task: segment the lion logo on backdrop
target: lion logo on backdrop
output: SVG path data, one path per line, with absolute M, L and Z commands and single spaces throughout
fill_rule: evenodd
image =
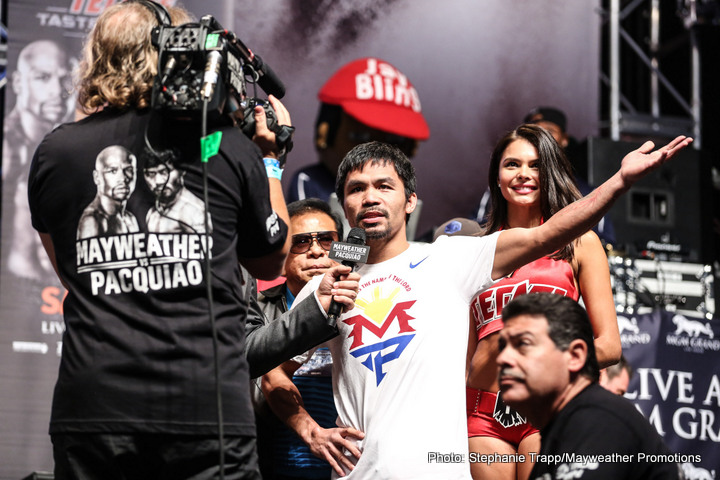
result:
M 623 348 L 627 348 L 633 345 L 640 344 L 644 345 L 649 344 L 652 340 L 651 334 L 640 329 L 637 317 L 628 317 L 621 315 L 617 315 L 617 320 L 620 337 Z
M 708 350 L 717 352 L 720 351 L 720 339 L 716 339 L 712 327 L 710 323 L 692 319 L 680 314 L 675 314 L 672 318 L 672 322 L 675 326 L 674 331 L 669 331 L 666 337 L 666 344 L 670 346 L 679 347 L 687 351 L 691 351 L 697 353 L 703 353 Z
M 629 318 L 622 316 L 618 315 L 617 319 L 619 330 L 621 334 L 625 332 L 634 333 L 636 334 L 639 333 L 639 329 L 636 318 Z
M 675 335 L 685 333 L 693 337 L 698 337 L 702 334 L 707 335 L 710 339 L 714 339 L 714 335 L 710 324 L 695 320 L 691 320 L 677 313 L 673 318 L 672 321 L 676 326 Z
M 700 467 L 697 467 L 692 463 L 687 462 L 682 464 L 681 467 L 683 474 L 685 480 L 715 480 L 715 473 L 713 470 L 712 472 Z

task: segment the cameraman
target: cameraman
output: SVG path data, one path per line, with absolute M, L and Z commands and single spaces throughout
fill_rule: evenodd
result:
M 263 108 L 255 109 L 256 139 L 263 152 L 229 122 L 216 128 L 222 135 L 218 153 L 208 162 L 209 208 L 199 214 L 212 222 L 211 238 L 196 230 L 150 232 L 145 218 L 164 200 L 137 177 L 145 171 L 148 154 L 162 157 L 183 171 L 183 186 L 202 199 L 199 122 L 168 119 L 148 108 L 159 57 L 150 40 L 152 27 L 169 22 L 167 11 L 148 1 L 139 0 L 112 5 L 100 15 L 86 42 L 79 80 L 79 103 L 89 116 L 76 123 L 62 125 L 46 137 L 36 151 L 30 171 L 29 192 L 32 221 L 68 294 L 64 306 L 65 331 L 62 357 L 53 400 L 50 428 L 54 449 L 55 479 L 195 479 L 218 478 L 220 447 L 224 450 L 225 479 L 258 479 L 254 420 L 249 394 L 248 362 L 277 364 L 294 354 L 283 350 L 307 331 L 292 327 L 273 331 L 273 341 L 246 335 L 247 298 L 240 263 L 255 277 L 268 280 L 280 274 L 289 246 L 287 213 L 278 178 L 268 178 L 262 158 L 278 158 L 273 133 L 268 130 Z M 136 168 L 125 169 L 127 201 L 124 208 L 137 219 L 139 231 L 106 229 L 78 238 L 77 233 L 83 212 L 99 191 L 94 177 L 119 175 L 114 164 L 95 161 L 100 152 L 110 146 L 124 147 L 137 161 Z M 313 300 L 319 319 L 325 319 L 318 305 L 328 309 L 332 292 L 346 308 L 352 304 L 358 282 L 343 280 L 351 269 L 338 267 L 324 276 L 324 291 Z M 218 383 L 222 393 L 224 442 L 220 443 L 216 390 Z M 270 97 L 280 124 L 289 124 L 289 115 L 281 103 Z M 169 16 L 176 25 L 190 20 L 186 11 L 171 7 Z M 208 299 L 205 258 L 211 258 L 213 304 Z M 270 343 L 277 345 L 269 355 L 257 350 Z M 218 356 L 219 372 L 214 369 L 214 351 Z M 214 309 L 215 336 L 209 314 Z M 295 346 L 297 354 L 309 345 Z

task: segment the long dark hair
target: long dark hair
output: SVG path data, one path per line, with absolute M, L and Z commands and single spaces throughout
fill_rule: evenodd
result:
M 508 208 L 506 199 L 504 198 L 498 185 L 500 162 L 504 152 L 510 143 L 519 139 L 524 139 L 534 146 L 538 154 L 539 181 L 542 218 L 546 220 L 563 208 L 582 197 L 577 187 L 571 165 L 563 151 L 549 132 L 535 124 L 523 124 L 508 133 L 498 141 L 492 154 L 488 175 L 488 183 L 491 194 L 491 206 L 485 228 L 485 234 L 492 233 L 506 227 L 508 219 Z M 554 253 L 551 258 L 559 260 L 572 260 L 574 253 L 573 242 Z

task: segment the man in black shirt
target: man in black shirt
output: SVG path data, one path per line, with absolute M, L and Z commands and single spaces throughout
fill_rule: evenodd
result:
M 567 478 L 598 479 L 677 479 L 678 475 L 676 456 L 669 451 L 656 431 L 629 401 L 598 386 L 599 369 L 593 344 L 593 333 L 585 310 L 570 298 L 547 293 L 536 293 L 518 297 L 503 308 L 504 327 L 500 334 L 498 363 L 500 388 L 503 401 L 523 415 L 541 431 L 542 442 L 540 452 L 531 452 L 529 460 L 536 462 L 529 478 L 543 480 Z
M 255 109 L 257 146 L 229 121 L 212 127 L 222 141 L 207 165 L 210 231 L 155 231 L 146 219 L 157 206 L 156 194 L 135 177 L 146 169 L 148 154 L 176 149 L 173 166 L 183 171 L 183 184 L 194 196 L 203 197 L 199 122 L 168 118 L 150 109 L 150 93 L 157 70 L 157 52 L 150 42 L 151 30 L 161 22 L 185 23 L 190 15 L 175 6 L 161 16 L 162 7 L 146 0 L 136 0 L 113 4 L 100 15 L 87 41 L 79 82 L 79 104 L 89 116 L 77 122 L 62 125 L 46 136 L 33 156 L 28 184 L 32 222 L 68 294 L 64 303 L 65 327 L 62 356 L 53 398 L 50 427 L 55 463 L 55 479 L 118 479 L 171 480 L 217 478 L 222 470 L 227 480 L 260 479 L 255 446 L 255 427 L 248 386 L 251 373 L 257 376 L 294 355 L 327 338 L 332 332 L 281 321 L 267 327 L 257 326 L 258 313 L 248 319 L 248 275 L 267 280 L 279 275 L 290 245 L 287 211 L 276 166 L 269 170 L 262 158 L 277 159 L 280 153 L 261 106 Z M 132 229 L 108 228 L 89 233 L 80 228 L 88 206 L 106 185 L 97 182 L 97 157 L 106 150 L 131 153 L 132 161 L 124 162 L 124 180 L 112 195 L 137 222 Z M 333 295 L 346 308 L 352 305 L 358 282 L 343 280 L 351 268 L 337 266 L 323 277 L 324 290 L 304 305 L 322 328 Z M 270 97 L 279 125 L 289 125 L 289 114 L 281 103 Z M 211 278 L 212 300 L 207 291 Z M 217 407 L 222 404 L 222 422 Z

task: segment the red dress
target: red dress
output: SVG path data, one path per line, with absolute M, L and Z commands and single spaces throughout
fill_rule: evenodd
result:
M 518 269 L 509 276 L 498 281 L 491 287 L 478 294 L 473 300 L 470 307 L 474 319 L 479 340 L 502 328 L 501 313 L 504 306 L 515 297 L 527 293 L 547 292 L 563 295 L 578 300 L 580 294 L 575 285 L 573 267 L 565 260 L 554 260 L 548 257 L 543 257 Z
M 576 288 L 572 266 L 566 261 L 543 257 L 522 267 L 474 297 L 470 307 L 479 340 L 503 328 L 501 317 L 503 307 L 515 297 L 527 293 L 547 292 L 567 296 L 577 301 L 580 293 Z M 479 390 L 467 386 L 466 393 L 469 437 L 484 436 L 503 439 L 517 447 L 521 440 L 537 431 L 519 414 L 505 405 L 496 393 Z

